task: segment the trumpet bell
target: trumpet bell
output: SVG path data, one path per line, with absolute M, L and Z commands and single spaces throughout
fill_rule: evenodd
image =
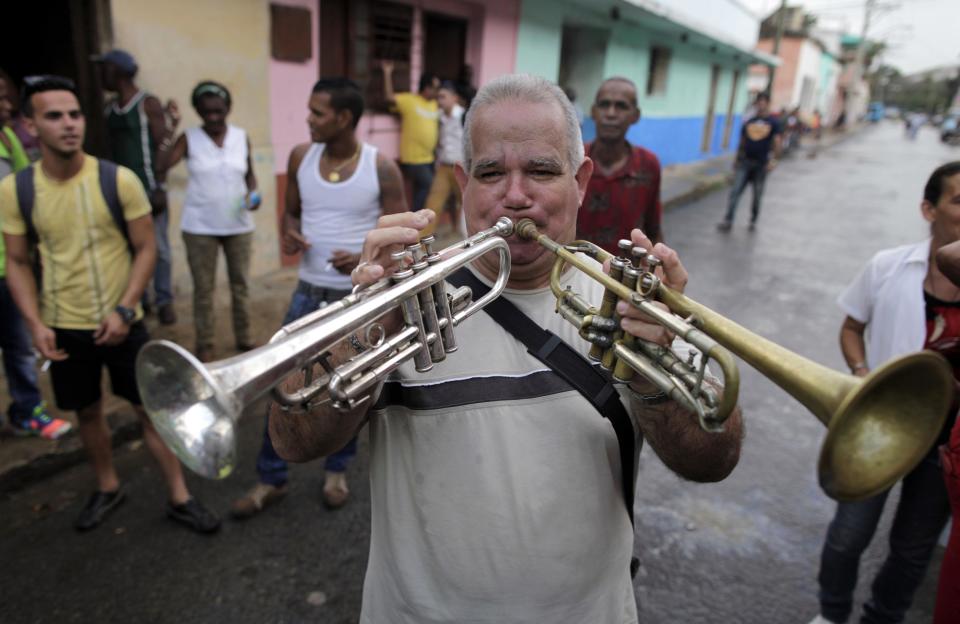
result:
M 136 375 L 144 408 L 149 414 L 158 433 L 174 454 L 192 470 L 207 478 L 224 478 L 234 469 L 236 458 L 234 407 L 228 398 L 220 394 L 218 383 L 211 371 L 186 349 L 172 342 L 161 340 L 149 342 L 141 351 L 136 361 Z
M 918 464 L 934 443 L 945 422 L 952 401 L 954 380 L 951 368 L 944 358 L 934 352 L 921 352 L 893 360 L 874 370 L 854 387 L 841 402 L 829 424 L 829 431 L 821 451 L 818 466 L 818 476 L 821 487 L 832 498 L 845 501 L 862 500 L 883 492 Z

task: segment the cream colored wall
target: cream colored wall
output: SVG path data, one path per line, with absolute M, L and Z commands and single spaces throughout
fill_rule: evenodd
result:
M 255 215 L 256 228 L 252 275 L 268 272 L 280 267 L 276 222 L 274 157 L 271 140 L 268 69 L 269 59 L 269 2 L 265 0 L 112 0 L 114 46 L 127 50 L 136 58 L 139 66 L 138 85 L 157 95 L 163 102 L 172 97 L 178 103 L 182 114 L 181 129 L 200 123 L 190 104 L 190 92 L 198 81 L 212 79 L 226 85 L 231 92 L 233 104 L 229 122 L 247 130 L 253 149 L 254 168 L 264 203 Z M 168 181 L 172 212 L 169 232 L 172 249 L 175 290 L 179 296 L 189 296 L 191 283 L 179 227 L 180 214 L 186 183 L 186 168 L 181 164 L 172 170 Z M 225 272 L 221 267 L 221 280 Z

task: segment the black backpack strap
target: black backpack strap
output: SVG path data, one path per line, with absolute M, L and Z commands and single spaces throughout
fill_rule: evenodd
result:
M 596 408 L 599 413 L 610 421 L 616 434 L 620 453 L 623 497 L 628 515 L 633 524 L 633 512 L 636 448 L 633 422 L 623 405 L 611 380 L 596 367 L 592 365 L 580 354 L 554 334 L 540 327 L 510 302 L 503 298 L 498 298 L 485 307 L 484 311 L 515 338 L 525 345 L 529 353 L 548 367 L 582 395 Z M 454 286 L 470 286 L 476 299 L 490 290 L 465 268 L 446 278 Z
M 133 248 L 129 236 L 127 224 L 119 196 L 117 178 L 118 166 L 110 160 L 98 159 L 98 166 L 99 182 L 103 198 L 114 221 L 127 243 L 132 258 L 133 254 Z
M 30 166 L 15 174 L 15 184 L 17 201 L 21 215 L 25 224 L 26 232 L 26 238 L 30 244 L 36 244 L 38 240 L 32 217 L 35 197 L 34 172 L 34 167 Z

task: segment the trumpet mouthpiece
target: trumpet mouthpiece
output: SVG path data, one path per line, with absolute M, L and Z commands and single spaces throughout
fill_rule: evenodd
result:
M 535 223 L 530 218 L 522 218 L 517 224 L 515 230 L 517 234 L 520 238 L 531 240 L 536 239 L 538 232 Z

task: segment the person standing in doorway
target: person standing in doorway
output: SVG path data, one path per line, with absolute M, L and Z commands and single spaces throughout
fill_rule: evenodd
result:
M 219 248 L 223 247 L 230 287 L 234 336 L 237 350 L 246 351 L 255 347 L 251 332 L 248 304 L 248 278 L 252 247 L 254 224 L 251 212 L 261 205 L 252 163 L 250 143 L 245 130 L 227 123 L 232 103 L 231 95 L 224 85 L 212 81 L 203 81 L 195 87 L 191 96 L 192 105 L 202 120 L 202 125 L 188 129 L 172 143 L 172 135 L 179 123 L 179 115 L 175 106 L 170 110 L 172 123 L 159 146 L 158 170 L 164 172 L 186 158 L 189 177 L 183 209 L 181 227 L 194 287 L 193 302 L 196 339 L 195 353 L 200 361 L 212 361 L 214 357 L 214 295 Z
M 637 103 L 637 88 L 628 78 L 614 77 L 604 81 L 598 90 L 590 113 L 596 125 L 596 140 L 585 146 L 586 155 L 594 161 L 594 167 L 577 220 L 578 237 L 591 241 L 613 253 L 618 254 L 618 240 L 630 238 L 630 232 L 635 228 L 641 229 L 654 243 L 662 242 L 662 209 L 660 199 L 661 170 L 659 162 L 653 153 L 639 146 L 631 145 L 626 138 L 628 130 L 639 121 L 641 113 Z
M 432 185 L 426 200 L 426 208 L 434 212 L 437 216 L 423 232 L 424 237 L 433 233 L 447 204 L 452 201 L 454 208 L 452 219 L 453 228 L 461 237 L 465 236 L 465 224 L 462 219 L 460 192 L 454 174 L 455 164 L 463 161 L 463 122 L 464 108 L 459 104 L 455 86 L 450 82 L 444 82 L 438 91 L 437 99 L 440 109 L 440 136 L 438 148 L 438 158 Z
M 438 76 L 428 73 L 422 73 L 417 93 L 398 93 L 394 92 L 393 77 L 394 63 L 385 59 L 381 64 L 384 82 L 385 99 L 389 105 L 399 113 L 401 120 L 400 145 L 400 167 L 405 179 L 412 186 L 412 210 L 416 211 L 424 208 L 434 175 L 435 150 L 438 142 L 438 110 L 437 95 L 440 84 Z
M 156 170 L 157 150 L 165 134 L 167 126 L 167 113 L 175 104 L 168 101 L 166 111 L 159 99 L 137 86 L 135 82 L 138 66 L 134 58 L 126 51 L 115 49 L 96 59 L 100 68 L 103 87 L 117 96 L 106 107 L 106 127 L 113 161 L 132 170 L 142 182 L 150 200 L 157 244 L 157 262 L 153 277 L 154 295 L 153 303 L 156 307 L 158 320 L 169 326 L 177 321 L 173 303 L 172 280 L 172 261 L 168 233 L 169 212 L 165 183 L 165 173 Z M 144 304 L 148 304 L 148 297 L 145 292 Z
M 42 155 L 40 162 L 0 182 L 0 211 L 7 254 L 7 283 L 40 353 L 51 362 L 50 375 L 57 407 L 76 411 L 82 440 L 95 471 L 98 486 L 73 524 L 80 531 L 96 527 L 126 498 L 112 460 L 112 441 L 101 398 L 101 368 L 108 367 L 113 393 L 129 401 L 140 418 L 145 444 L 159 464 L 168 489 L 167 516 L 199 532 L 215 532 L 221 520 L 189 495 L 180 463 L 162 441 L 143 409 L 133 370 L 138 352 L 149 339 L 139 301 L 154 268 L 156 249 L 150 206 L 141 183 L 132 171 L 83 153 L 85 122 L 74 82 L 56 75 L 27 78 L 21 109 L 31 130 L 40 140 Z M 27 238 L 36 239 L 43 268 L 39 298 Z
M 960 291 L 940 269 L 934 259 L 939 249 L 960 238 L 960 162 L 953 162 L 935 169 L 925 184 L 920 212 L 930 225 L 930 239 L 878 252 L 837 300 L 847 315 L 840 331 L 840 346 L 851 373 L 863 377 L 876 367 L 900 355 L 927 349 L 940 353 L 952 364 L 955 379 L 960 379 Z M 871 585 L 870 599 L 864 604 L 861 624 L 891 624 L 902 622 L 928 567 L 938 539 L 951 513 L 937 447 L 947 442 L 957 409 L 956 403 L 950 409 L 944 428 L 924 459 L 904 477 L 889 538 L 889 553 Z M 852 612 L 860 558 L 874 536 L 890 490 L 858 502 L 840 502 L 825 536 L 818 579 L 820 613 L 810 624 L 844 623 Z
M 16 435 L 38 436 L 48 439 L 57 439 L 70 432 L 73 427 L 69 422 L 49 415 L 40 393 L 35 356 L 28 331 L 7 284 L 6 275 L 5 246 L 0 236 L 0 347 L 11 403 L 7 412 L 9 422 Z M 7 81 L 0 78 L 0 180 L 29 167 L 30 161 L 16 134 L 8 125 L 11 116 L 13 95 L 8 91 Z M 6 75 L 0 69 L 0 76 Z
M 727 232 L 731 229 L 739 200 L 748 182 L 753 186 L 753 193 L 749 229 L 754 232 L 760 210 L 762 196 L 767 175 L 775 167 L 781 152 L 781 122 L 769 112 L 770 99 L 768 94 L 761 92 L 756 97 L 754 114 L 743 125 L 734 170 L 734 180 L 730 193 L 725 218 L 716 226 L 719 231 Z
M 343 78 L 319 80 L 313 88 L 308 104 L 311 142 L 296 146 L 290 154 L 282 229 L 282 247 L 285 254 L 301 253 L 299 280 L 283 324 L 288 324 L 349 294 L 352 288 L 351 273 L 357 266 L 365 234 L 376 227 L 381 215 L 407 212 L 401 173 L 395 163 L 372 146 L 357 139 L 356 128 L 364 109 L 363 97 L 357 84 Z M 288 465 L 277 455 L 265 422 L 262 446 L 257 461 L 258 483 L 231 507 L 236 518 L 249 518 L 281 498 L 287 493 Z M 347 502 L 349 492 L 346 479 L 347 464 L 356 454 L 357 440 L 354 436 L 344 447 L 326 456 L 323 501 L 329 509 L 339 508 Z

